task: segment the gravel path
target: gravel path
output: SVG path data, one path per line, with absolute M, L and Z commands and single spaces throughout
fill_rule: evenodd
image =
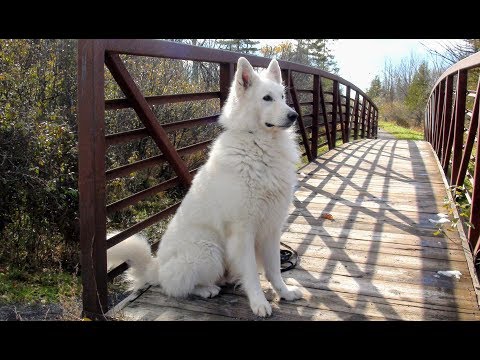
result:
M 386 131 L 379 127 L 378 129 L 377 138 L 379 139 L 390 140 L 397 139 L 394 136 Z
M 33 304 L 26 304 L 16 303 L 10 304 L 0 303 L 0 321 L 56 321 L 81 320 L 81 298 L 76 299 L 69 299 L 68 303 L 63 305 L 58 303 L 44 304 L 37 303 Z M 108 298 L 110 307 L 117 304 L 129 295 L 130 291 L 116 289 L 111 291 Z
M 0 306 L 0 321 L 34 321 L 57 320 L 61 320 L 63 317 L 63 310 L 60 304 L 34 304 L 30 305 L 20 304 L 4 304 Z

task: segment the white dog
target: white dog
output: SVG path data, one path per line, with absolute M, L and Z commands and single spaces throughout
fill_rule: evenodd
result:
M 287 215 L 296 182 L 296 164 L 299 159 L 298 148 L 290 128 L 298 116 L 286 103 L 280 68 L 276 60 L 271 61 L 268 68 L 259 75 L 244 57 L 238 59 L 237 69 L 228 97 L 219 120 L 225 130 L 214 142 L 207 161 L 194 177 L 191 187 L 170 223 L 160 243 L 156 257 L 152 257 L 147 242 L 139 236 L 132 237 L 110 249 L 108 253 L 109 266 L 127 259 L 131 267 L 130 273 L 136 289 L 147 283 L 160 285 L 165 294 L 176 297 L 183 297 L 192 294 L 207 298 L 216 296 L 225 282 L 240 281 L 248 297 L 251 308 L 256 315 L 263 317 L 271 315 L 272 310 L 261 288 L 257 267 L 264 270 L 265 275 L 277 293 L 286 300 L 300 299 L 302 295 L 298 288 L 286 285 L 281 276 L 280 267 L 280 239 L 282 225 Z

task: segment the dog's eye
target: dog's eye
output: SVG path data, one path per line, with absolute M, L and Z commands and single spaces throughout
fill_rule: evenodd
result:
M 282 93 L 282 99 L 284 99 L 284 95 Z
M 263 98 L 263 100 L 268 101 L 273 101 L 273 98 L 269 95 L 265 95 Z

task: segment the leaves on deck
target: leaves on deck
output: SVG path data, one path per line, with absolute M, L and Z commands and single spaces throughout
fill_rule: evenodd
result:
M 322 213 L 320 217 L 326 219 L 334 221 L 334 219 L 333 215 L 332 215 L 329 213 Z

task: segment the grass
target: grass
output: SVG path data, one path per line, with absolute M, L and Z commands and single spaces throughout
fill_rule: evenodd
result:
M 81 283 L 79 277 L 75 275 L 60 271 L 44 269 L 44 271 L 32 273 L 23 270 L 12 268 L 0 268 L 0 303 L 21 303 L 25 304 L 40 303 L 49 303 L 60 302 L 69 297 L 78 297 L 81 293 Z
M 397 139 L 404 140 L 424 140 L 424 135 L 422 130 L 413 129 L 411 128 L 407 128 L 400 126 L 393 122 L 387 121 L 379 120 L 379 127 L 391 134 Z

